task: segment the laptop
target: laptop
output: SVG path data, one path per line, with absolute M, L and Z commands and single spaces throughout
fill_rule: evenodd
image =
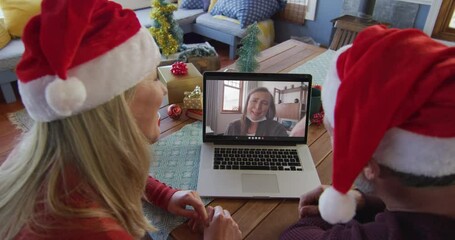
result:
M 203 76 L 203 143 L 201 149 L 199 172 L 197 190 L 201 196 L 212 197 L 282 198 L 297 198 L 321 184 L 307 144 L 308 123 L 312 76 L 308 74 L 252 73 L 220 72 L 205 72 Z M 256 130 L 252 126 L 248 121 L 258 122 Z M 275 114 L 270 110 L 275 106 Z M 249 92 L 253 92 L 248 100 Z

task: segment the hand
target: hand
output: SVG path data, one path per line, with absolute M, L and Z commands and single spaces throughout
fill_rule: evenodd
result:
M 308 216 L 316 216 L 320 215 L 318 207 L 318 201 L 320 196 L 325 189 L 329 187 L 328 185 L 323 185 L 319 186 L 315 189 L 309 192 L 302 195 L 301 195 L 298 209 L 300 218 L 302 218 Z
M 321 185 L 315 189 L 301 196 L 298 209 L 300 218 L 302 218 L 308 216 L 319 216 L 320 214 L 318 206 L 318 201 L 320 196 L 325 189 L 329 187 L 328 185 Z M 351 190 L 347 193 L 355 197 L 356 202 L 357 206 L 356 205 L 357 210 L 362 209 L 365 204 L 365 200 L 362 195 L 358 190 Z
M 209 222 L 209 218 L 204 205 L 200 197 L 197 192 L 188 190 L 183 191 L 178 191 L 174 193 L 170 200 L 168 207 L 168 211 L 173 214 L 189 218 L 203 225 L 208 226 Z M 187 204 L 188 205 L 192 206 L 194 210 L 186 209 Z
M 209 206 L 207 210 L 208 210 L 210 222 L 210 225 L 204 229 L 204 239 L 211 240 L 222 240 L 231 239 L 233 240 L 242 239 L 242 234 L 236 222 L 232 218 L 229 212 L 218 205 L 214 208 Z

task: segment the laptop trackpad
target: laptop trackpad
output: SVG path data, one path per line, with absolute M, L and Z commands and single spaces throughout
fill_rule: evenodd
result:
M 242 180 L 242 192 L 264 193 L 277 193 L 279 192 L 277 176 L 274 174 L 242 174 L 241 178 Z

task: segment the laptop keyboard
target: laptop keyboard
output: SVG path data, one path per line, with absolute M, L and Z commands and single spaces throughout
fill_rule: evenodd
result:
M 296 149 L 260 149 L 238 148 L 215 148 L 214 161 L 214 169 L 229 170 L 262 170 L 285 171 L 303 171 Z

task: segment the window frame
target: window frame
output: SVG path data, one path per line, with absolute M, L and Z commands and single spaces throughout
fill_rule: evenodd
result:
M 288 0 L 287 3 L 291 3 L 308 6 L 307 7 L 305 13 L 305 20 L 309 20 L 314 21 L 316 12 L 317 0 Z
M 307 10 L 306 11 L 305 18 L 306 20 L 310 20 L 314 21 L 315 19 L 316 12 L 317 0 L 307 0 L 308 2 L 307 6 L 308 6 Z
M 455 10 L 455 0 L 443 0 L 440 9 L 432 32 L 431 37 L 443 40 L 450 41 L 455 41 L 455 28 L 450 28 L 449 26 L 453 15 Z
M 225 80 L 223 81 L 222 90 L 222 94 L 221 113 L 226 114 L 238 114 L 242 113 L 243 103 L 243 96 L 244 90 L 243 85 L 243 81 L 237 80 Z M 225 110 L 224 108 L 224 104 L 225 88 L 227 87 L 234 88 L 238 89 L 236 87 L 229 85 L 225 84 L 225 81 L 235 81 L 239 82 L 239 88 L 238 86 L 239 92 L 239 109 L 237 110 Z

